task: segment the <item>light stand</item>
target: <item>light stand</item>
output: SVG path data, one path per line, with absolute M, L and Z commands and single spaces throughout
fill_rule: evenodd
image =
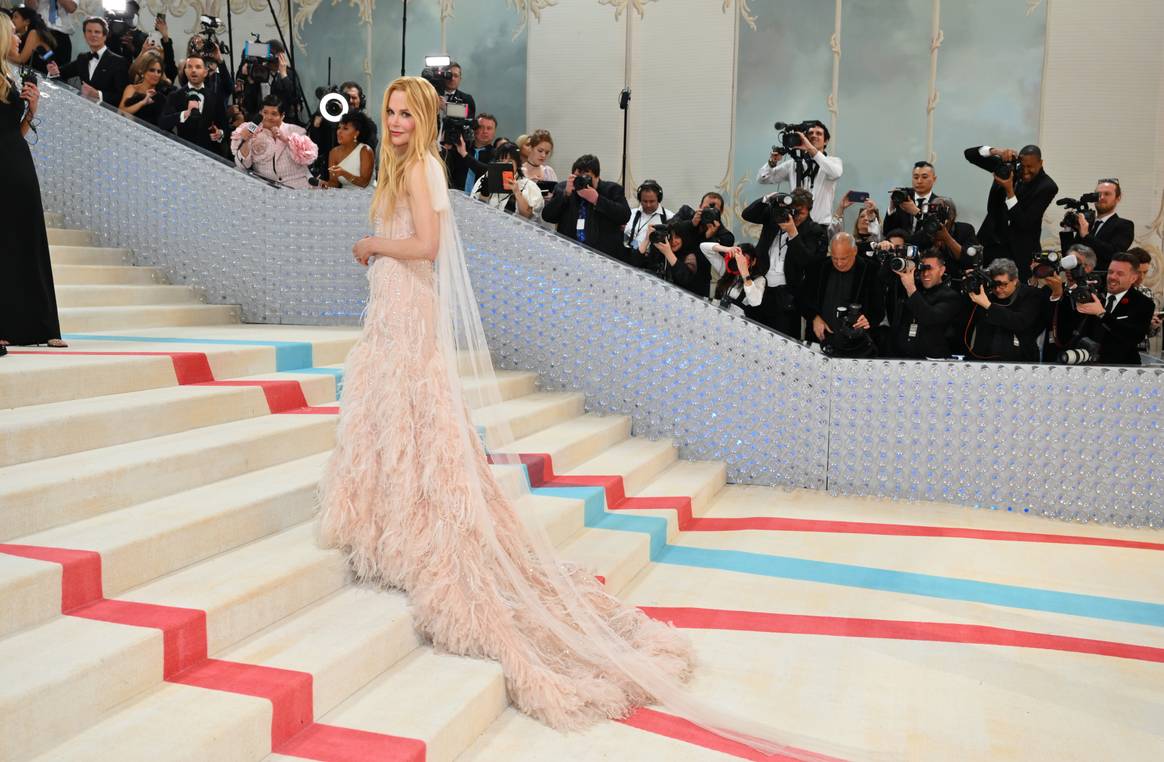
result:
M 307 102 L 300 79 L 294 65 L 294 52 L 293 45 L 288 45 L 289 39 L 293 44 L 293 36 L 285 39 L 271 0 L 266 0 L 279 38 L 287 53 L 299 100 L 295 108 L 295 115 L 298 120 L 301 107 L 306 107 Z M 293 28 L 293 20 L 291 16 L 290 0 L 288 0 L 289 26 Z M 292 32 L 289 27 L 289 36 Z
M 631 99 L 631 91 L 629 87 L 625 87 L 620 93 L 619 102 L 619 108 L 623 111 L 624 115 L 623 147 L 622 154 L 622 168 L 620 178 L 620 184 L 625 188 L 627 157 L 627 150 L 629 126 L 629 103 Z
M 406 46 L 407 8 L 407 0 L 402 0 L 402 18 L 401 33 L 402 37 L 401 42 L 401 66 L 400 77 L 406 76 L 406 56 L 405 52 Z
M 228 42 L 230 61 L 230 74 L 233 77 L 237 71 L 235 59 L 234 55 L 235 51 L 235 47 L 233 35 L 233 14 L 231 6 L 231 0 L 226 0 L 228 35 Z

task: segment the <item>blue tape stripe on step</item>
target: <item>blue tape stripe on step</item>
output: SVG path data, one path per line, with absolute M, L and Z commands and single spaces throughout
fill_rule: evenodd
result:
M 336 399 L 339 400 L 342 396 L 344 374 L 342 369 L 323 367 L 307 367 L 299 369 L 295 372 L 325 375 L 332 375 L 335 379 Z
M 68 334 L 61 337 L 67 340 L 94 340 L 159 343 L 194 344 L 273 347 L 276 351 L 276 371 L 297 371 L 313 367 L 313 345 L 308 342 L 275 341 L 265 340 L 208 339 L 177 337 L 160 337 L 84 334 Z

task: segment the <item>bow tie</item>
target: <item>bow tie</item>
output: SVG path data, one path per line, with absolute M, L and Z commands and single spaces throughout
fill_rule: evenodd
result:
M 88 60 L 99 60 L 100 58 L 100 54 L 96 52 L 90 52 L 88 55 Z

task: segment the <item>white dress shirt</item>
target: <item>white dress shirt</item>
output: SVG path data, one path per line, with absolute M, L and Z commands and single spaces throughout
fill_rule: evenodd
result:
M 106 53 L 108 47 L 102 46 L 96 53 L 96 57 L 89 60 L 88 65 L 88 71 L 89 79 L 91 80 L 99 63 L 100 58 Z
M 751 307 L 760 306 L 764 297 L 764 292 L 766 288 L 766 280 L 764 276 L 750 278 L 751 285 L 744 284 L 734 286 L 726 295 L 733 299 L 738 298 L 742 290 L 745 304 Z M 714 251 L 715 242 L 709 241 L 700 244 L 700 250 L 709 263 L 712 270 L 717 278 L 722 278 L 727 269 L 723 255 Z M 729 312 L 742 315 L 745 313 L 738 305 L 733 303 L 729 308 Z
M 623 231 L 623 243 L 630 248 L 638 249 L 642 241 L 649 233 L 649 225 L 660 225 L 674 218 L 674 213 L 659 205 L 653 213 L 643 213 L 641 206 L 632 209 L 630 218 Z
M 825 226 L 829 225 L 832 217 L 837 182 L 843 173 L 843 163 L 839 157 L 829 156 L 820 150 L 813 157 L 806 157 L 805 161 L 818 163 L 819 169 L 813 181 L 807 180 L 801 185 L 813 194 L 813 207 L 810 215 L 813 220 Z M 795 162 L 791 157 L 787 157 L 773 167 L 766 162 L 759 168 L 756 181 L 761 184 L 777 184 L 785 181 L 794 183 Z

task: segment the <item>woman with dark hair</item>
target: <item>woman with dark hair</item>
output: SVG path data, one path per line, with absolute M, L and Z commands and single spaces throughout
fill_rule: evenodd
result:
M 57 44 L 56 37 L 48 28 L 40 14 L 35 10 L 26 6 L 21 6 L 12 10 L 12 22 L 21 43 L 19 52 L 14 60 L 17 64 L 29 66 L 39 72 L 47 74 L 47 61 L 42 57 L 46 51 L 55 51 Z
M 0 355 L 6 354 L 8 344 L 30 345 L 46 343 L 55 347 L 67 346 L 61 338 L 48 240 L 36 169 L 25 137 L 36 115 L 40 95 L 37 86 L 30 82 L 21 86 L 14 77 L 12 65 L 20 48 L 20 42 L 9 15 L 0 14 L 0 166 L 4 167 L 4 178 L 0 185 L 0 229 L 4 230 L 4 245 L 0 252 Z
M 544 203 L 544 199 L 537 184 L 523 175 L 520 165 L 520 148 L 512 142 L 507 142 L 498 147 L 491 164 L 508 164 L 511 170 L 503 178 L 501 184 L 503 191 L 488 193 L 489 173 L 496 171 L 491 165 L 489 172 L 478 178 L 472 189 L 471 196 L 492 206 L 510 213 L 516 213 L 528 219 L 539 217 Z
M 765 276 L 769 266 L 767 256 L 759 256 L 752 244 L 746 243 L 737 246 L 727 247 L 712 241 L 706 241 L 700 244 L 700 249 L 718 279 L 714 292 L 714 302 L 736 315 L 744 316 L 744 307 L 756 307 L 761 306 L 767 284 Z
M 157 126 L 167 96 L 173 89 L 169 80 L 164 73 L 164 61 L 163 54 L 156 50 L 147 50 L 135 59 L 129 70 L 131 84 L 126 87 L 118 107 L 119 111 L 125 114 L 131 115 Z
M 306 136 L 304 128 L 284 122 L 284 108 L 278 95 L 270 94 L 262 100 L 261 123 L 246 122 L 232 132 L 230 148 L 238 166 L 244 169 L 251 170 L 260 177 L 297 189 L 309 189 L 309 167 L 318 157 L 318 147 Z
M 330 150 L 328 157 L 328 177 L 321 187 L 365 189 L 371 185 L 374 162 L 373 149 L 363 141 L 371 131 L 371 121 L 362 111 L 349 111 L 341 117 L 336 129 L 337 145 Z

